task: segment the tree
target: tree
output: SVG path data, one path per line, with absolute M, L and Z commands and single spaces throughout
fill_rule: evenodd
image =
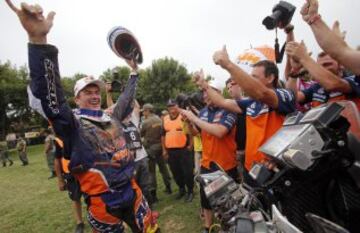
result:
M 188 72 L 185 66 L 181 64 L 177 61 L 172 58 L 165 57 L 154 61 L 151 66 L 140 72 L 140 76 L 138 92 L 138 100 L 142 103 L 152 103 L 157 110 L 165 108 L 167 102 L 169 98 L 175 98 L 178 94 L 183 93 L 187 93 L 194 92 L 196 89 L 195 85 L 191 82 L 191 77 Z
M 9 61 L 3 64 L 0 61 L 0 127 L 1 125 L 0 138 L 3 139 L 9 131 L 14 132 L 23 133 L 25 129 L 31 125 L 40 125 L 45 124 L 41 117 L 34 113 L 32 109 L 29 107 L 26 88 L 29 81 L 29 76 L 28 71 L 26 65 L 19 68 L 12 66 Z
M 76 106 L 74 98 L 74 88 L 76 81 L 86 76 L 87 75 L 80 73 L 78 73 L 71 77 L 63 77 L 61 78 L 61 82 L 63 89 L 65 98 L 70 106 L 71 108 L 75 108 Z
M 3 139 L 10 130 L 17 132 L 24 132 L 24 129 L 36 125 L 47 127 L 47 123 L 40 115 L 35 113 L 29 106 L 27 96 L 26 87 L 29 82 L 29 74 L 26 65 L 19 68 L 13 66 L 8 62 L 3 64 L 0 62 L 0 139 Z M 164 109 L 169 98 L 174 98 L 181 93 L 189 94 L 197 90 L 196 86 L 191 81 L 191 76 L 184 65 L 172 58 L 165 57 L 165 58 L 154 60 L 151 66 L 143 70 L 139 70 L 139 79 L 136 98 L 142 104 L 147 102 L 153 104 L 157 110 Z M 114 68 L 105 70 L 99 78 L 105 82 L 117 80 L 123 88 L 128 80 L 130 69 L 126 66 L 118 66 Z M 73 90 L 75 82 L 86 75 L 78 73 L 71 77 L 63 77 L 61 81 L 65 97 L 72 108 L 76 107 L 74 99 Z M 103 107 L 105 107 L 105 96 L 103 92 L 102 98 L 103 102 Z M 120 91 L 114 93 L 114 99 L 118 97 Z
M 123 90 L 126 84 L 129 77 L 131 71 L 129 70 L 131 69 L 126 66 L 118 66 L 111 69 L 110 68 L 103 72 L 103 74 L 99 77 L 103 82 L 108 83 L 117 82 L 119 87 L 114 89 L 112 95 L 114 100 L 118 98 L 120 94 Z M 102 94 L 102 106 L 103 108 L 107 108 L 106 101 L 106 95 L 103 91 Z
M 99 78 L 103 81 L 106 82 L 110 82 L 115 80 L 120 82 L 121 83 L 126 83 L 130 74 L 130 69 L 126 66 L 117 66 L 112 69 L 108 69 L 105 71 L 103 73 Z

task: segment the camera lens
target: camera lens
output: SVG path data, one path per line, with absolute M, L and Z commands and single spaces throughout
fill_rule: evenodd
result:
M 115 80 L 111 82 L 111 92 L 121 92 L 121 86 L 122 86 L 120 82 L 116 80 Z
M 274 29 L 277 25 L 281 15 L 282 14 L 281 11 L 275 11 L 271 16 L 268 16 L 263 20 L 262 24 L 269 30 L 270 30 Z

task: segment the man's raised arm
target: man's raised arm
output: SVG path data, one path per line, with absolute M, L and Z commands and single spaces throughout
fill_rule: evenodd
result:
M 329 28 L 318 13 L 318 5 L 319 5 L 317 0 L 308 0 L 303 6 L 301 12 L 303 18 L 305 22 L 309 24 L 313 32 L 318 43 L 323 50 L 336 60 L 356 74 L 360 76 L 360 51 L 355 50 L 349 47 L 342 37 L 337 33 Z M 334 29 L 337 30 L 338 22 L 335 22 Z
M 287 44 L 286 49 L 287 54 L 300 62 L 311 75 L 315 81 L 316 81 L 327 91 L 339 91 L 345 93 L 351 93 L 352 89 L 349 83 L 340 77 L 332 73 L 320 65 L 315 62 L 308 54 L 305 47 L 304 43 L 291 42 Z
M 51 11 L 46 18 L 43 16 L 43 12 L 42 7 L 36 4 L 34 5 L 29 5 L 26 3 L 22 3 L 20 9 L 15 6 L 10 0 L 5 0 L 9 6 L 17 15 L 23 27 L 28 34 L 29 38 L 29 42 L 35 44 L 47 44 L 46 36 L 50 30 L 53 24 L 53 20 L 56 12 Z
M 232 78 L 242 89 L 246 93 L 252 98 L 268 105 L 276 109 L 278 108 L 278 98 L 274 90 L 268 88 L 262 83 L 258 79 L 253 78 L 230 60 L 225 45 L 222 50 L 217 51 L 213 56 L 213 61 L 214 59 L 215 64 L 222 66 L 221 67 L 229 72 Z
M 60 82 L 60 76 L 57 56 L 58 52 L 57 48 L 51 45 L 47 44 L 47 36 L 53 24 L 53 19 L 56 12 L 50 12 L 45 19 L 42 8 L 38 5 L 29 5 L 23 2 L 20 9 L 13 5 L 10 0 L 6 0 L 7 4 L 17 15 L 23 27 L 27 33 L 29 38 L 28 50 L 30 74 L 31 81 L 28 87 L 29 102 L 31 107 L 41 114 L 45 118 L 49 120 L 52 125 L 57 136 L 64 138 L 69 138 L 70 132 L 78 127 L 70 108 L 66 102 Z
M 238 113 L 242 113 L 242 111 L 238 105 L 237 105 L 236 101 L 232 99 L 228 99 L 224 98 L 221 94 L 212 88 L 210 86 L 206 81 L 204 77 L 204 73 L 202 69 L 201 68 L 200 72 L 195 72 L 193 78 L 194 81 L 202 91 L 206 92 L 206 93 L 211 100 L 214 105 L 218 107 L 220 107 L 232 112 Z
M 114 108 L 113 115 L 117 120 L 121 122 L 122 121 L 133 111 L 133 106 L 132 106 L 135 96 L 138 77 L 137 66 L 135 62 L 126 60 L 126 61 L 132 69 L 132 71 L 130 75 L 130 77 L 124 90 L 119 97 L 116 103 Z

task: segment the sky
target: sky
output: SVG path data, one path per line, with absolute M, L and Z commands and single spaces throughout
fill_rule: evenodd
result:
M 152 61 L 166 56 L 176 59 L 187 68 L 190 73 L 203 68 L 206 74 L 212 75 L 220 83 L 226 80 L 229 75 L 212 61 L 212 54 L 226 44 L 230 58 L 233 60 L 246 49 L 262 45 L 274 46 L 275 31 L 268 31 L 261 23 L 264 17 L 271 14 L 271 9 L 279 1 L 271 0 L 153 0 L 133 0 L 129 1 L 119 0 L 31 0 L 26 3 L 38 3 L 43 7 L 45 14 L 52 10 L 56 12 L 53 28 L 48 36 L 48 43 L 55 45 L 59 48 L 59 56 L 60 70 L 62 76 L 71 76 L 77 73 L 83 73 L 97 77 L 105 70 L 125 63 L 110 50 L 106 40 L 108 31 L 115 26 L 122 26 L 127 28 L 135 34 L 142 48 L 144 59 L 141 69 L 151 65 Z M 16 16 L 8 7 L 5 1 L 0 1 L 0 61 L 4 64 L 8 59 L 13 64 L 19 66 L 27 64 L 27 36 Z M 359 45 L 360 27 L 360 16 L 359 18 L 360 1 L 350 0 L 320 0 L 320 13 L 327 24 L 331 25 L 336 19 L 340 21 L 341 28 L 347 31 L 346 41 L 354 48 Z M 301 19 L 300 10 L 305 0 L 289 0 L 297 9 L 293 18 L 294 30 L 297 40 L 304 40 L 308 48 L 316 54 L 319 50 L 309 26 Z M 279 30 L 279 40 L 282 44 L 285 39 L 285 34 Z M 12 0 L 15 5 L 20 6 L 20 0 Z M 283 63 L 278 67 L 283 70 Z

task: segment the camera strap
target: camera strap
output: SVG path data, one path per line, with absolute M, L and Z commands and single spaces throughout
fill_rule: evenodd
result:
M 280 51 L 280 46 L 278 41 L 278 37 L 277 28 L 275 28 L 275 33 L 276 33 L 274 49 L 275 49 L 275 55 L 276 63 L 278 63 L 278 64 L 282 62 L 284 55 L 286 43 L 286 41 L 283 45 Z

